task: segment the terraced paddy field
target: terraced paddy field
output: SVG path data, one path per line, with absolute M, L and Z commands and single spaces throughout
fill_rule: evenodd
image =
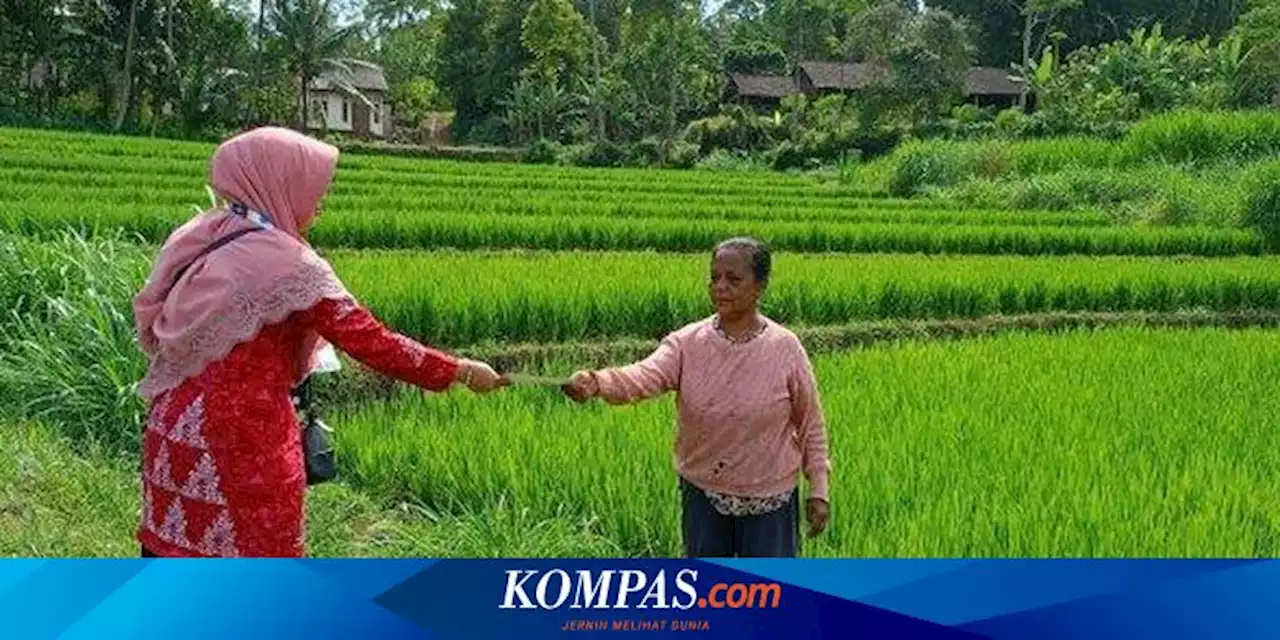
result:
M 493 359 L 509 369 L 557 374 L 639 357 L 668 331 L 709 314 L 704 285 L 709 249 L 729 235 L 756 234 L 775 247 L 775 272 L 765 312 L 796 329 L 814 356 L 833 451 L 833 526 L 802 549 L 809 556 L 966 556 L 1273 555 L 1280 540 L 1280 502 L 1274 497 L 1280 363 L 1280 262 L 1250 229 L 1128 225 L 1108 209 L 986 210 L 934 198 L 890 199 L 868 184 L 838 184 L 808 175 L 587 169 L 346 155 L 313 239 L 354 292 L 391 326 L 433 345 Z M 0 305 L 8 311 L 0 330 L 0 553 L 29 555 L 130 555 L 137 511 L 136 462 L 141 406 L 132 392 L 143 362 L 133 343 L 129 303 L 165 235 L 210 200 L 203 179 L 212 145 L 0 128 Z M 579 406 L 548 389 L 513 388 L 491 396 L 421 393 L 387 382 L 352 364 L 325 388 L 339 444 L 343 480 L 313 491 L 310 545 L 318 555 L 532 556 L 671 555 L 678 553 L 678 503 L 671 457 L 673 397 L 628 407 Z

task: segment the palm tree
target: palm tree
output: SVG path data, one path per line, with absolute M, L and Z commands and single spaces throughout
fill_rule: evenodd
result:
M 135 41 L 137 33 L 137 16 L 139 5 L 139 0 L 133 0 L 130 6 L 127 38 L 125 47 L 123 68 L 120 78 L 120 86 L 118 96 L 118 105 L 116 118 L 113 127 L 113 131 L 120 131 L 123 125 L 129 109 L 130 93 L 133 87 L 132 69 L 135 55 Z
M 348 42 L 357 32 L 357 26 L 337 27 L 329 0 L 275 0 L 272 9 L 272 21 L 275 31 L 275 41 L 290 71 L 298 82 L 298 128 L 305 128 L 307 121 L 310 85 L 314 79 L 327 71 L 332 72 L 334 82 L 339 89 L 372 106 L 371 102 L 352 84 L 351 60 L 341 57 Z
M 24 87 L 31 91 L 35 106 L 35 113 L 39 118 L 54 113 L 60 79 L 60 64 L 69 53 L 69 45 L 77 38 L 85 35 L 73 22 L 74 17 L 65 1 L 35 0 L 11 1 L 4 5 L 15 31 L 16 38 L 13 42 L 14 52 L 18 53 L 20 71 Z

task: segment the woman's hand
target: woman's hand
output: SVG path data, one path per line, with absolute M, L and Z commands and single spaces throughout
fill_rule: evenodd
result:
M 509 385 L 510 381 L 504 376 L 499 374 L 488 364 L 474 360 L 463 359 L 459 363 L 459 367 L 457 380 L 476 393 L 486 393 Z
M 599 388 L 598 383 L 592 371 L 578 371 L 572 375 L 568 384 L 563 387 L 564 392 L 575 401 L 581 403 L 595 396 L 599 393 Z
M 826 528 L 829 521 L 829 503 L 825 500 L 818 498 L 809 498 L 807 501 L 807 519 L 810 525 L 810 529 L 809 533 L 810 537 L 815 537 L 821 534 Z

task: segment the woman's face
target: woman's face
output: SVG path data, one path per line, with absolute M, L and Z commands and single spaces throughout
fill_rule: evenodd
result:
M 746 250 L 732 247 L 720 251 L 714 256 L 709 284 L 709 293 L 711 300 L 717 311 L 722 317 L 738 317 L 744 314 L 754 313 L 761 291 L 751 266 L 750 255 Z

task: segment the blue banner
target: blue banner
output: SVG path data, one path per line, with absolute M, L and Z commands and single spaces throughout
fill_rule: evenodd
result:
M 957 638 L 1271 638 L 1280 636 L 1280 563 L 1268 560 L 293 560 L 11 560 L 0 562 L 0 610 L 5 614 L 6 638 L 308 638 L 560 638 L 623 633 L 709 638 Z

